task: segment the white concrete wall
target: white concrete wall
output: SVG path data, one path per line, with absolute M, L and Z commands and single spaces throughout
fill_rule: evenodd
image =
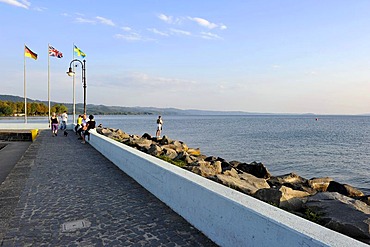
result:
M 39 129 L 50 129 L 48 125 L 48 123 L 7 123 L 3 122 L 5 123 L 0 123 L 0 130 L 22 130 Z
M 90 141 L 91 145 L 145 188 L 220 246 L 341 246 L 368 246 L 360 242 L 301 218 L 244 194 L 175 166 L 106 137 L 92 131 Z
M 5 123 L 0 123 L 0 130 L 26 130 L 37 129 L 41 130 L 46 129 L 51 129 L 48 123 L 9 123 L 3 122 Z M 71 130 L 72 129 L 74 125 L 72 124 L 67 124 L 67 129 Z

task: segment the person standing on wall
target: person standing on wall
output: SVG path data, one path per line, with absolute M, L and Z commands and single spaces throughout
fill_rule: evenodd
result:
M 159 138 L 161 133 L 163 124 L 163 120 L 162 120 L 161 116 L 158 116 L 157 122 L 157 126 L 156 137 Z

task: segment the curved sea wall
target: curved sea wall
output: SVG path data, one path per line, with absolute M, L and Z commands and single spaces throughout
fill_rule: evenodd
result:
M 307 180 L 295 174 L 273 177 L 261 163 L 246 164 L 235 161 L 227 162 L 221 158 L 213 157 L 207 157 L 201 154 L 199 149 L 191 149 L 183 142 L 170 140 L 168 137 L 154 138 L 147 134 L 140 136 L 129 135 L 119 130 L 100 128 L 96 133 L 92 133 L 90 144 L 108 158 L 125 172 L 217 243 L 223 246 L 263 245 L 282 246 L 304 244 L 311 246 L 347 246 L 360 243 L 352 239 L 275 207 L 280 207 L 320 223 L 327 221 L 327 226 L 345 224 L 349 222 L 322 213 L 319 209 L 324 208 L 337 211 L 338 216 L 348 213 L 356 216 L 350 227 L 340 229 L 341 232 L 366 242 L 366 226 L 360 224 L 360 220 L 366 217 L 369 206 L 362 202 L 336 192 L 328 192 L 328 190 L 338 190 L 356 197 L 366 198 L 359 191 L 347 185 L 342 185 L 333 181 L 329 178 L 319 178 Z M 161 158 L 183 167 L 183 169 L 165 162 Z

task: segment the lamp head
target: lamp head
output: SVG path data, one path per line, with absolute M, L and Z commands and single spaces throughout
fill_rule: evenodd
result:
M 69 67 L 69 71 L 65 73 L 69 74 L 67 75 L 70 76 L 74 76 L 75 72 L 73 72 L 71 67 Z

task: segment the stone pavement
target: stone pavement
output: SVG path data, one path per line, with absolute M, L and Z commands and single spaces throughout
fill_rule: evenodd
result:
M 31 143 L 30 141 L 4 141 L 0 140 L 0 158 L 1 156 L 0 163 L 0 184 L 3 182 L 15 165 L 19 160 L 25 152 Z
M 81 144 L 73 132 L 69 132 L 68 137 L 64 137 L 61 132 L 57 137 L 52 137 L 50 131 L 41 131 L 40 135 L 31 145 L 0 187 L 0 246 L 216 246 L 215 244 L 123 172 L 88 144 Z

